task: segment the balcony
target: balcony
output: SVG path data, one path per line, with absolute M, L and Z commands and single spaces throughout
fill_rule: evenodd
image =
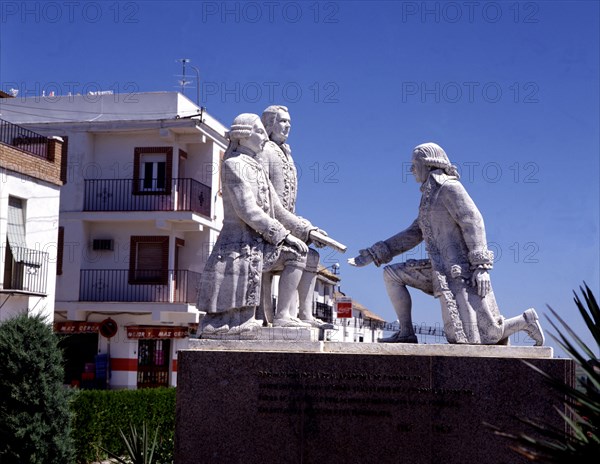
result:
M 28 153 L 44 159 L 48 159 L 48 147 L 49 139 L 46 137 L 29 130 L 3 120 L 0 120 L 0 142 L 17 148 Z
M 96 302 L 141 302 L 164 303 L 180 303 L 195 304 L 200 277 L 200 273 L 186 270 L 132 271 L 128 269 L 116 269 L 104 270 L 80 270 L 80 284 L 79 301 Z
M 85 180 L 84 211 L 190 211 L 210 218 L 211 213 L 211 187 L 189 178 L 170 179 L 170 186 L 153 178 L 151 182 L 146 179 L 135 180 L 131 179 L 105 179 Z
M 6 248 L 6 254 L 5 269 L 3 287 L 3 292 L 9 292 L 14 291 L 20 293 L 36 295 L 46 295 L 48 267 L 48 253 L 33 249 L 12 246 Z
M 329 323 L 333 323 L 333 307 L 324 303 L 316 302 L 315 307 L 313 311 L 313 315 L 317 318 Z

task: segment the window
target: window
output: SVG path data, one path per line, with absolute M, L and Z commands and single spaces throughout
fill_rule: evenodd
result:
M 16 197 L 9 196 L 8 202 L 7 221 L 7 236 L 11 249 L 18 248 L 26 248 L 25 229 L 25 222 L 24 213 L 25 201 Z
M 164 191 L 166 187 L 166 158 L 164 155 L 156 154 L 142 154 L 141 159 L 141 183 L 143 191 Z
M 168 254 L 169 236 L 131 236 L 131 242 L 130 261 L 129 278 L 130 284 L 153 284 L 166 285 L 168 278 Z
M 133 194 L 170 194 L 171 190 L 172 174 L 172 157 L 173 149 L 170 147 L 136 147 L 134 153 L 134 171 Z
M 45 293 L 46 287 L 46 271 L 47 253 L 34 249 L 27 248 L 26 240 L 25 215 L 25 207 L 26 201 L 16 197 L 9 196 L 7 214 L 6 253 L 4 269 L 4 278 L 3 285 L 5 289 L 12 289 L 37 293 Z

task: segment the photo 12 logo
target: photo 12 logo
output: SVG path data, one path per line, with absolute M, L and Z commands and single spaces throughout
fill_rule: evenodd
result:
M 538 23 L 540 7 L 537 2 L 524 2 L 520 1 L 506 2 L 487 2 L 465 1 L 461 2 L 449 1 L 423 1 L 419 2 L 413 1 L 408 2 L 404 1 L 401 6 L 401 23 L 417 22 L 426 23 L 474 23 L 478 22 L 497 23 L 503 20 L 515 23 Z
M 502 101 L 513 103 L 521 103 L 526 104 L 539 103 L 539 85 L 534 81 L 502 83 L 491 81 L 482 82 L 478 81 L 467 81 L 459 82 L 455 81 L 443 82 L 403 81 L 401 85 L 401 95 L 402 103 L 418 102 L 423 103 L 498 103 Z
M 493 161 L 486 162 L 474 161 L 465 161 L 460 163 L 455 163 L 458 172 L 462 183 L 467 183 L 471 184 L 481 182 L 492 184 L 498 183 L 502 181 L 509 182 L 516 184 L 536 184 L 540 182 L 540 166 L 536 162 L 530 161 L 515 161 L 509 164 L 503 164 Z M 412 162 L 402 162 L 402 183 L 415 181 L 411 170 L 412 166 Z
M 202 83 L 202 93 L 204 100 L 207 104 L 211 102 L 228 103 L 256 103 L 261 102 L 271 104 L 294 104 L 307 99 L 315 103 L 339 103 L 339 96 L 340 88 L 337 82 L 331 81 L 322 82 L 302 83 L 294 81 L 279 82 L 275 81 L 255 82 L 225 82 L 207 81 Z
M 203 1 L 202 6 L 202 22 L 241 23 L 296 23 L 303 21 L 325 24 L 331 24 L 338 23 L 340 6 L 337 2 L 324 2 L 320 1 L 306 2 L 283 2 L 273 1 L 263 2 L 243 1 L 233 2 L 229 1 L 211 2 Z
M 33 99 L 36 103 L 40 101 L 54 102 L 64 99 L 69 102 L 74 102 L 78 96 L 85 101 L 91 103 L 100 101 L 103 97 L 108 96 L 116 103 L 120 102 L 127 103 L 138 103 L 139 85 L 135 82 L 115 82 L 105 85 L 98 82 L 85 82 L 71 81 L 59 82 L 51 81 L 49 82 L 35 82 L 31 83 L 21 82 L 4 82 L 2 89 L 14 97 L 23 100 L 28 99 Z
M 139 22 L 139 3 L 130 1 L 124 2 L 119 1 L 109 2 L 82 2 L 72 1 L 56 2 L 6 1 L 2 1 L 0 5 L 0 23 L 4 24 L 10 21 L 17 21 L 23 23 L 74 23 L 78 22 L 91 23 L 108 22 L 128 24 Z

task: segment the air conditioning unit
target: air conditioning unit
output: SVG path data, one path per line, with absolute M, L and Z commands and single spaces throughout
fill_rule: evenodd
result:
M 113 239 L 94 239 L 93 242 L 92 246 L 93 250 L 104 251 L 112 251 L 114 248 L 114 243 Z

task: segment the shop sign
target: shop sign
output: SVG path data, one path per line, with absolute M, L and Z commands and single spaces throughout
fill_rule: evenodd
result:
M 67 321 L 63 322 L 54 322 L 54 332 L 61 334 L 73 334 L 94 333 L 98 333 L 100 323 L 96 322 L 76 321 Z
M 336 309 L 338 318 L 352 318 L 352 299 L 349 297 L 341 297 L 336 299 Z
M 126 326 L 127 334 L 127 338 L 132 339 L 163 339 L 184 338 L 188 338 L 188 327 L 166 327 L 144 326 Z

